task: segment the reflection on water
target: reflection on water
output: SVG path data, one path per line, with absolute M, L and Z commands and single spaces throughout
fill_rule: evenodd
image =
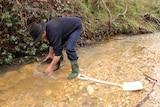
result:
M 69 74 L 71 70 L 69 61 L 67 59 L 66 54 L 64 61 L 61 66 L 60 70 L 49 76 L 42 73 L 47 66 L 47 65 L 42 66 L 38 66 L 39 63 L 36 62 L 32 64 L 26 65 L 16 70 L 9 71 L 4 74 L 0 74 L 0 106 L 5 107 L 132 107 L 136 106 L 149 107 L 160 107 L 160 82 L 159 84 L 160 76 L 160 41 L 160 33 L 154 33 L 156 34 L 133 36 L 122 36 L 114 37 L 107 41 L 103 43 L 99 43 L 89 47 L 83 48 L 78 49 L 80 71 L 81 73 L 93 78 L 97 79 L 116 83 L 120 84 L 124 82 L 135 81 L 140 81 L 144 84 L 144 89 L 140 91 L 132 92 L 128 91 L 124 91 L 118 87 L 94 82 L 90 81 L 79 80 L 78 78 L 71 80 L 66 79 Z

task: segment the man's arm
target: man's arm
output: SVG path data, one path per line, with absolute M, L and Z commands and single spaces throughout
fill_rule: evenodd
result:
M 53 48 L 52 46 L 49 46 L 49 50 L 48 54 L 44 60 L 45 62 L 48 58 L 52 58 L 54 53 Z
M 45 73 L 49 74 L 53 73 L 53 71 L 55 68 L 57 63 L 60 59 L 60 56 L 54 56 L 53 60 L 52 61 L 49 65 L 45 71 Z
M 51 45 L 49 48 L 49 53 L 48 54 L 49 56 L 53 56 L 54 50 L 53 52 L 53 47 Z
M 51 63 L 51 66 L 55 67 L 57 63 L 60 59 L 60 56 L 54 56 L 54 57 Z

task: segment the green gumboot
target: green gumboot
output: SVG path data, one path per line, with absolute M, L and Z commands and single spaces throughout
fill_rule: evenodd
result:
M 71 61 L 71 63 L 72 73 L 66 78 L 68 79 L 72 79 L 78 76 L 79 72 L 79 67 L 76 59 L 75 61 Z

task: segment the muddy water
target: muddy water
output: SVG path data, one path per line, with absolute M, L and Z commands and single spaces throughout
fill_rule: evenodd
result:
M 42 66 L 38 66 L 38 62 L 23 66 L 16 70 L 12 70 L 8 71 L 4 74 L 0 74 L 0 106 L 3 107 L 136 107 L 160 107 L 160 41 L 160 33 L 155 33 L 155 34 L 132 36 L 120 36 L 114 37 L 107 41 L 102 43 L 98 43 L 94 45 L 88 47 L 82 48 L 77 49 L 79 57 L 80 72 L 85 75 L 99 80 L 108 81 L 121 84 L 124 82 L 135 81 L 141 81 L 145 89 L 138 91 L 133 92 L 131 91 L 125 91 L 120 87 L 89 81 L 81 80 L 77 78 L 72 80 L 68 80 L 66 79 L 69 74 L 71 70 L 69 61 L 68 61 L 64 50 L 65 59 L 61 66 L 60 70 L 49 76 L 42 73 L 42 72 L 46 67 L 47 65 Z

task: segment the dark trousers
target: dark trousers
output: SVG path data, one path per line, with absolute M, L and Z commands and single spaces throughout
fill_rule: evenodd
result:
M 82 31 L 82 27 L 81 26 L 75 30 L 69 37 L 67 41 L 66 48 L 66 52 L 69 60 L 72 61 L 79 59 L 78 58 L 75 48 L 76 48 L 76 44 L 80 35 Z

